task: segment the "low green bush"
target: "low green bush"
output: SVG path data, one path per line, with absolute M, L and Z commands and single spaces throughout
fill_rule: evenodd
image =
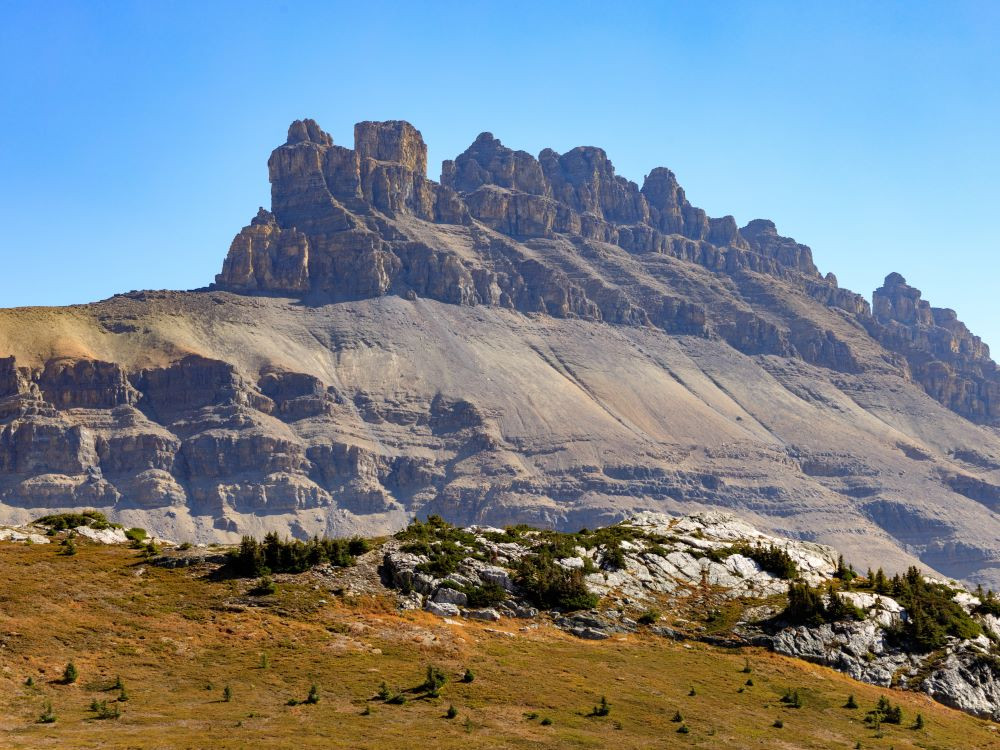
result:
M 359 538 L 347 539 L 314 538 L 306 542 L 298 540 L 281 540 L 276 532 L 270 532 L 259 542 L 251 536 L 244 536 L 238 548 L 228 553 L 228 566 L 236 575 L 248 577 L 260 576 L 266 573 L 300 573 L 321 564 L 329 564 L 339 567 L 348 567 L 354 565 L 356 555 L 368 550 L 368 541 Z

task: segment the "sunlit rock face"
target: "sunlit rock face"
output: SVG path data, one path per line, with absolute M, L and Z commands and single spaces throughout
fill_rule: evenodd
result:
M 617 174 L 607 153 L 591 146 L 534 155 L 512 149 L 488 132 L 442 168 L 440 183 L 427 178 L 427 148 L 419 131 L 404 121 L 358 123 L 350 147 L 341 146 L 313 120 L 295 121 L 268 161 L 272 198 L 236 236 L 213 286 L 193 292 L 131 292 L 93 305 L 0 311 L 0 515 L 19 521 L 53 508 L 95 507 L 169 537 L 212 540 L 275 529 L 291 534 L 379 532 L 397 528 L 413 515 L 437 512 L 456 522 L 537 523 L 563 528 L 607 522 L 641 511 L 678 513 L 725 506 L 771 530 L 836 545 L 858 565 L 904 566 L 917 561 L 956 577 L 1000 585 L 1000 531 L 994 514 L 1000 501 L 1000 378 L 986 348 L 950 311 L 931 307 L 895 273 L 869 302 L 818 271 L 811 250 L 760 219 L 740 227 L 732 217 L 711 217 L 692 204 L 669 168 L 653 168 L 640 185 Z

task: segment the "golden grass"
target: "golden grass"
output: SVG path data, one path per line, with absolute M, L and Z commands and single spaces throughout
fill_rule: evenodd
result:
M 307 575 L 279 584 L 279 593 L 264 606 L 235 611 L 250 582 L 212 582 L 191 571 L 170 571 L 146 566 L 133 550 L 80 543 L 77 556 L 56 556 L 53 546 L 0 545 L 0 580 L 11 582 L 0 594 L 0 746 L 7 748 L 408 748 L 413 747 L 752 748 L 873 748 L 1000 748 L 997 726 L 950 709 L 919 695 L 865 686 L 833 671 L 758 650 L 736 652 L 639 636 L 601 642 L 580 641 L 544 625 L 521 632 L 524 622 L 451 625 L 423 613 L 396 613 L 381 599 L 340 600 Z M 393 706 L 373 699 L 382 680 L 393 692 L 412 690 L 422 682 L 427 664 L 439 665 L 450 677 L 437 700 L 410 691 L 405 705 Z M 862 723 L 863 713 L 884 693 L 904 707 L 904 727 L 885 727 L 880 739 Z M 99 720 L 88 708 L 93 698 L 113 700 L 118 693 L 107 689 L 120 674 L 130 694 L 119 719 Z M 778 698 L 787 687 L 797 688 L 805 704 L 801 709 L 782 708 Z M 319 704 L 288 706 L 289 699 L 304 700 L 313 682 L 321 689 Z M 81 675 L 73 686 L 56 683 L 70 659 Z M 607 718 L 585 716 L 604 694 L 613 707 Z M 36 723 L 47 699 L 58 718 L 54 724 Z M 691 733 L 678 735 L 674 712 L 680 711 Z M 908 728 L 919 710 L 926 721 L 923 731 Z M 467 666 L 477 677 L 470 685 L 457 681 Z M 850 692 L 862 709 L 841 708 Z M 459 710 L 456 719 L 443 718 L 452 703 Z M 221 700 L 227 684 L 234 694 L 231 703 Z M 754 671 L 749 675 L 740 672 L 748 656 Z M 271 664 L 261 669 L 263 652 Z

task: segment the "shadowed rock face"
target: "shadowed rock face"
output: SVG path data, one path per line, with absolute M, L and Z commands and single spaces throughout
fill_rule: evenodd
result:
M 640 186 L 617 175 L 605 151 L 591 146 L 530 156 L 483 132 L 464 153 L 444 163 L 440 184 L 427 178 L 426 147 L 418 130 L 402 121 L 358 123 L 352 149 L 339 145 L 312 120 L 295 121 L 268 161 L 273 200 L 235 238 L 213 288 L 198 292 L 136 292 L 84 307 L 0 311 L 0 511 L 19 521 L 43 509 L 97 506 L 168 536 L 211 539 L 276 529 L 293 534 L 385 532 L 415 514 L 438 512 L 459 523 L 521 521 L 567 527 L 600 524 L 639 510 L 678 511 L 719 506 L 734 508 L 764 527 L 835 544 L 862 565 L 904 566 L 916 558 L 951 575 L 1000 584 L 1000 529 L 994 516 L 1000 484 L 1000 378 L 985 346 L 950 311 L 931 307 L 895 273 L 869 302 L 818 271 L 809 248 L 779 234 L 772 221 L 713 218 L 691 204 L 670 169 L 654 168 Z

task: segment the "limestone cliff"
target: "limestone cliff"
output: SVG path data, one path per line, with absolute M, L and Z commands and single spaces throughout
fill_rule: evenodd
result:
M 292 534 L 385 532 L 418 513 L 438 512 L 459 523 L 529 521 L 564 528 L 605 522 L 641 510 L 676 511 L 723 506 L 747 515 L 764 527 L 837 545 L 862 565 L 903 566 L 917 561 L 955 577 L 1000 583 L 1000 396 L 1000 376 L 984 345 L 947 310 L 932 308 L 896 274 L 868 301 L 818 272 L 810 248 L 780 234 L 770 221 L 711 217 L 691 204 L 672 171 L 656 167 L 640 185 L 618 176 L 605 151 L 590 146 L 530 156 L 483 132 L 465 152 L 444 164 L 440 184 L 427 178 L 427 149 L 418 130 L 402 121 L 358 123 L 352 149 L 339 145 L 312 120 L 295 121 L 268 161 L 273 199 L 236 236 L 213 288 L 193 292 L 133 292 L 91 305 L 0 312 L 0 515 L 23 521 L 42 510 L 92 506 L 169 536 L 214 539 L 275 529 Z

